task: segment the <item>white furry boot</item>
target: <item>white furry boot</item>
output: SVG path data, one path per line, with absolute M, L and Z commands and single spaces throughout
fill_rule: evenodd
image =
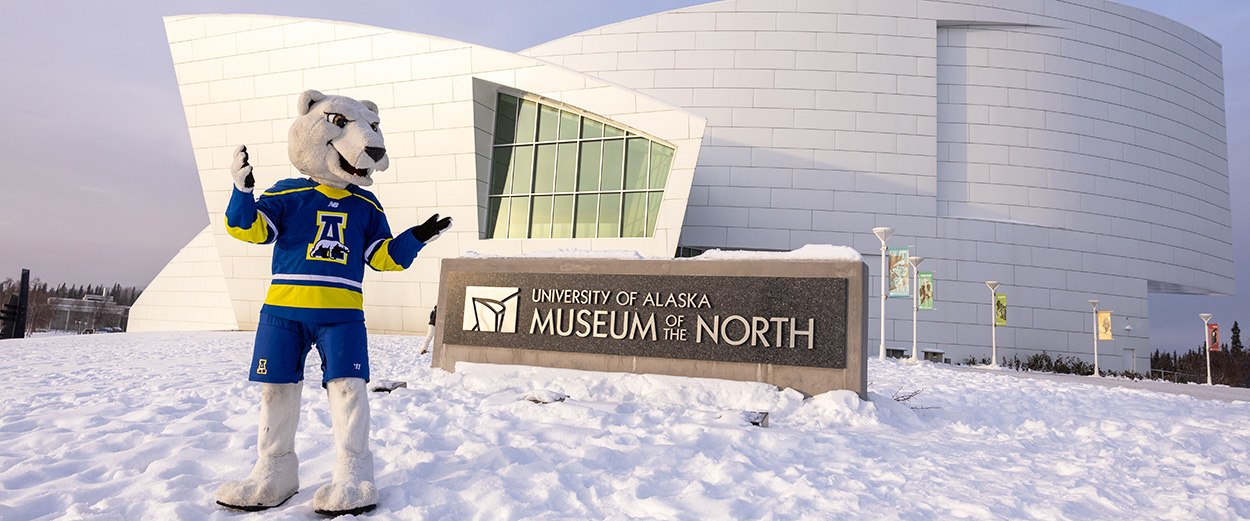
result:
M 286 384 L 264 383 L 262 387 L 261 415 L 258 431 L 258 460 L 251 474 L 243 480 L 226 482 L 216 491 L 217 504 L 231 508 L 248 511 L 258 511 L 281 505 L 298 491 L 298 460 L 294 451 L 294 440 L 300 414 L 302 383 Z
M 373 481 L 374 473 L 372 453 L 369 448 L 370 419 L 365 381 L 360 378 L 339 378 L 327 382 L 337 458 L 333 474 L 333 482 L 318 489 L 314 497 L 314 510 L 319 514 L 335 516 L 349 514 L 356 515 L 373 510 L 378 502 L 378 494 Z

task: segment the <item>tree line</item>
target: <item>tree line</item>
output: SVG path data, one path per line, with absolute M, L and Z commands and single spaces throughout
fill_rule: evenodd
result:
M 28 294 L 27 328 L 31 331 L 52 328 L 53 314 L 52 308 L 48 303 L 48 298 L 65 298 L 79 300 L 88 295 L 104 295 L 107 288 L 107 294 L 117 305 L 132 306 L 142 293 L 143 288 L 113 284 L 110 288 L 103 285 L 70 285 L 63 283 L 55 286 L 36 277 L 31 277 Z M 8 303 L 11 295 L 18 295 L 20 291 L 20 281 L 11 278 L 7 278 L 0 283 L 0 303 Z
M 1220 345 L 1220 350 L 1210 352 L 1211 383 L 1239 387 L 1250 387 L 1250 350 L 1246 349 L 1241 340 L 1239 324 L 1235 321 L 1230 331 L 1230 341 Z M 1182 353 L 1175 353 L 1155 351 L 1151 357 L 1151 368 L 1152 376 L 1170 381 L 1205 383 L 1207 378 L 1207 368 L 1206 345 Z

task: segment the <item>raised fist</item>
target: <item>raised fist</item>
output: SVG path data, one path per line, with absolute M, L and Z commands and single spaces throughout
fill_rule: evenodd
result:
M 234 158 L 231 164 L 231 172 L 235 187 L 239 190 L 245 193 L 252 193 L 254 185 L 254 178 L 252 174 L 252 168 L 248 163 L 248 156 L 246 147 L 241 145 L 235 149 Z
M 439 214 L 436 213 L 428 219 L 422 224 L 411 228 L 411 232 L 415 238 L 425 244 L 427 244 L 438 238 L 445 230 L 451 226 L 452 220 L 450 216 L 439 219 Z

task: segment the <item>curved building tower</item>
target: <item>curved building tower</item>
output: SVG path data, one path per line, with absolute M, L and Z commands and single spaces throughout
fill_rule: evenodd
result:
M 169 17 L 166 25 L 212 224 L 170 263 L 131 312 L 132 329 L 252 328 L 269 275 L 267 249 L 230 241 L 220 219 L 229 191 L 229 153 L 239 143 L 256 151 L 258 185 L 295 175 L 285 157 L 285 134 L 298 93 L 310 88 L 377 101 L 393 165 L 373 186 L 396 229 L 435 211 L 456 216 L 456 230 L 424 252 L 409 272 L 369 276 L 365 288 L 367 322 L 375 331 L 422 333 L 436 296 L 438 259 L 465 253 L 513 254 L 567 248 L 638 251 L 648 256 L 689 255 L 708 249 L 790 250 L 812 243 L 847 244 L 864 254 L 874 278 L 880 276 L 878 226 L 894 228 L 889 247 L 908 247 L 934 275 L 935 309 L 919 312 L 918 343 L 928 358 L 956 362 L 990 357 L 993 294 L 984 282 L 996 280 L 1007 297 L 1008 323 L 996 330 L 1000 358 L 1046 352 L 1092 361 L 1095 326 L 1088 299 L 1113 312 L 1114 340 L 1098 343 L 1101 369 L 1146 371 L 1149 345 L 1148 293 L 1226 294 L 1232 291 L 1233 257 L 1220 46 L 1196 31 L 1154 14 L 1107 1 L 729 0 L 634 19 L 570 36 L 515 54 L 427 36 L 340 23 L 257 16 Z M 886 301 L 886 348 L 911 352 L 911 298 Z M 879 280 L 871 283 L 870 347 L 876 350 L 880 328 Z
M 1100 368 L 1148 369 L 1148 293 L 1224 294 L 1232 291 L 1233 257 L 1220 44 L 1172 20 L 1110 1 L 1080 0 L 992 1 L 730 0 L 640 18 L 571 36 L 525 51 L 529 54 L 655 96 L 708 118 L 680 243 L 682 247 L 785 250 L 811 243 L 853 244 L 878 276 L 880 243 L 871 228 L 893 227 L 889 246 L 912 246 L 911 255 L 926 257 L 920 269 L 935 272 L 936 309 L 920 312 L 919 342 L 934 355 L 958 361 L 989 355 L 992 294 L 985 281 L 999 281 L 1008 301 L 1008 326 L 996 329 L 1000 357 L 1047 352 L 1092 360 L 1094 325 L 1089 299 L 1101 299 L 1100 310 L 1113 310 L 1115 340 L 1099 344 Z M 886 345 L 911 351 L 911 300 L 887 301 Z M 880 323 L 868 327 L 875 348 Z M 881 319 L 875 299 L 871 321 Z

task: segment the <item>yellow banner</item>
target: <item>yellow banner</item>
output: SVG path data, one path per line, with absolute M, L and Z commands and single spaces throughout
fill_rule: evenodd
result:
M 1097 314 L 1097 340 L 1113 340 L 1111 322 L 1111 311 L 1099 311 Z
M 1007 294 L 995 294 L 995 325 L 1007 325 L 1007 306 L 1006 302 Z

